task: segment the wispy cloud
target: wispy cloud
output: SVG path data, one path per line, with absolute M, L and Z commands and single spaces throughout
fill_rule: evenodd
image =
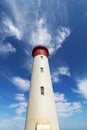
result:
M 31 44 L 33 44 L 33 46 L 38 45 L 46 45 L 46 46 L 50 44 L 51 40 L 51 36 L 47 29 L 46 24 L 46 23 L 45 19 L 41 18 L 38 22 L 37 20 L 36 27 L 37 25 L 36 31 L 35 29 L 32 33 L 31 40 Z
M 0 44 L 0 55 L 9 55 L 11 53 L 15 53 L 16 51 L 16 49 L 10 44 L 12 43 L 9 43 L 5 44 Z
M 22 114 L 26 112 L 27 104 L 27 102 L 20 102 L 16 104 L 12 104 L 8 107 L 10 108 L 14 108 L 16 113 L 16 117 L 20 117 L 21 116 L 22 118 Z
M 22 34 L 20 30 L 15 26 L 17 25 L 13 25 L 15 24 L 8 18 L 4 18 L 3 23 L 5 26 L 4 28 L 5 30 L 4 29 L 5 33 L 6 33 L 10 35 L 14 35 L 20 40 L 22 36 Z
M 18 107 L 18 104 L 13 104 L 9 105 L 9 108 L 14 108 Z
M 57 111 L 59 116 L 62 117 L 68 117 L 72 116 L 76 113 L 82 112 L 81 107 L 81 106 L 80 102 L 68 102 L 67 99 L 66 99 L 64 94 L 55 93 L 55 99 Z
M 25 97 L 24 94 L 17 93 L 15 96 L 15 100 L 20 101 L 25 101 Z
M 71 75 L 70 72 L 69 68 L 65 66 L 60 66 L 62 67 L 57 68 L 57 70 L 52 73 L 52 81 L 55 82 L 59 82 L 60 80 L 60 76 L 66 75 L 64 76 L 70 76 Z
M 73 91 L 80 94 L 81 95 L 86 99 L 87 99 L 87 77 L 86 79 L 78 80 L 77 81 L 77 89 L 74 89 Z
M 58 35 L 56 39 L 58 43 L 59 43 L 57 47 L 60 48 L 63 41 L 69 36 L 71 32 L 70 28 L 65 27 L 61 26 L 57 29 L 57 33 Z
M 53 33 L 53 35 L 48 31 L 47 24 L 45 19 L 41 18 L 38 22 L 37 20 L 36 27 L 36 28 L 32 33 L 31 38 L 31 42 L 30 42 L 32 46 L 38 45 L 41 44 L 39 45 L 44 45 L 48 47 L 50 54 L 52 54 L 56 52 L 62 45 L 62 44 L 66 38 L 70 35 L 71 31 L 70 28 L 65 27 L 61 26 L 57 29 L 57 31 L 55 35 Z
M 70 72 L 68 67 L 62 66 L 58 68 L 59 74 L 62 75 L 70 76 Z
M 23 113 L 26 112 L 27 106 L 27 102 L 23 102 L 19 103 L 17 108 L 16 109 L 16 114 L 19 114 L 17 115 L 22 116 Z
M 28 91 L 30 86 L 30 81 L 26 79 L 24 79 L 20 77 L 16 76 L 18 77 L 13 77 L 12 79 L 12 83 L 18 87 L 18 89 L 22 90 L 23 91 Z
M 24 120 L 25 122 L 24 118 L 20 118 L 22 117 L 18 118 L 14 118 L 8 119 L 9 118 L 2 120 L 4 119 L 0 120 L 0 129 L 7 130 L 5 129 L 14 130 L 17 128 L 20 130 L 24 129 L 24 124 L 25 124 Z
M 9 105 L 10 110 L 11 109 L 13 109 L 16 115 L 14 117 L 15 121 L 17 118 L 17 120 L 23 118 L 24 118 L 23 115 L 23 113 L 25 113 L 27 108 L 27 104 L 26 99 L 24 94 L 18 93 L 14 95 L 16 96 L 13 98 L 19 102 L 12 104 Z
M 56 32 L 56 35 L 53 34 L 53 36 L 51 36 L 52 38 L 51 44 L 48 46 L 50 53 L 51 54 L 55 53 L 58 49 L 62 47 L 63 42 L 65 41 L 67 37 L 70 37 L 68 36 L 72 33 L 71 32 L 70 28 L 65 27 L 63 26 L 59 26 L 59 27 Z

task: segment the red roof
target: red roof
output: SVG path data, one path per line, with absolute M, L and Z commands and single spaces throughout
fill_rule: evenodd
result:
M 48 57 L 49 53 L 48 49 L 44 46 L 41 45 L 35 46 L 32 51 L 33 58 L 34 57 L 38 55 L 46 55 L 44 56 Z

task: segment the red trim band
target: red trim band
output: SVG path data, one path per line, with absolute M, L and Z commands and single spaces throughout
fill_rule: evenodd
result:
M 38 55 L 46 55 L 44 56 L 48 57 L 49 53 L 48 49 L 44 46 L 42 46 L 38 45 L 40 46 L 35 46 L 32 52 L 33 57 L 37 56 Z

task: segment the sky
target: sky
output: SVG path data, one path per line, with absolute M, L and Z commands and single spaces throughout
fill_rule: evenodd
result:
M 4 0 L 0 2 L 0 129 L 5 130 L 24 130 L 25 124 L 27 106 L 31 76 L 33 59 L 32 54 L 32 50 L 34 46 L 39 45 L 43 45 L 47 47 L 50 54 L 48 58 L 49 62 L 52 82 L 58 119 L 60 130 L 87 130 L 87 0 L 28 0 Z

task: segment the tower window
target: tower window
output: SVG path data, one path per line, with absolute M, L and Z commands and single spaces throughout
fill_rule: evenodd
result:
M 40 87 L 41 91 L 41 95 L 44 95 L 44 87 L 42 86 Z
M 40 68 L 41 72 L 45 71 L 44 70 L 43 67 Z
M 41 59 L 43 59 L 43 56 L 41 56 Z

